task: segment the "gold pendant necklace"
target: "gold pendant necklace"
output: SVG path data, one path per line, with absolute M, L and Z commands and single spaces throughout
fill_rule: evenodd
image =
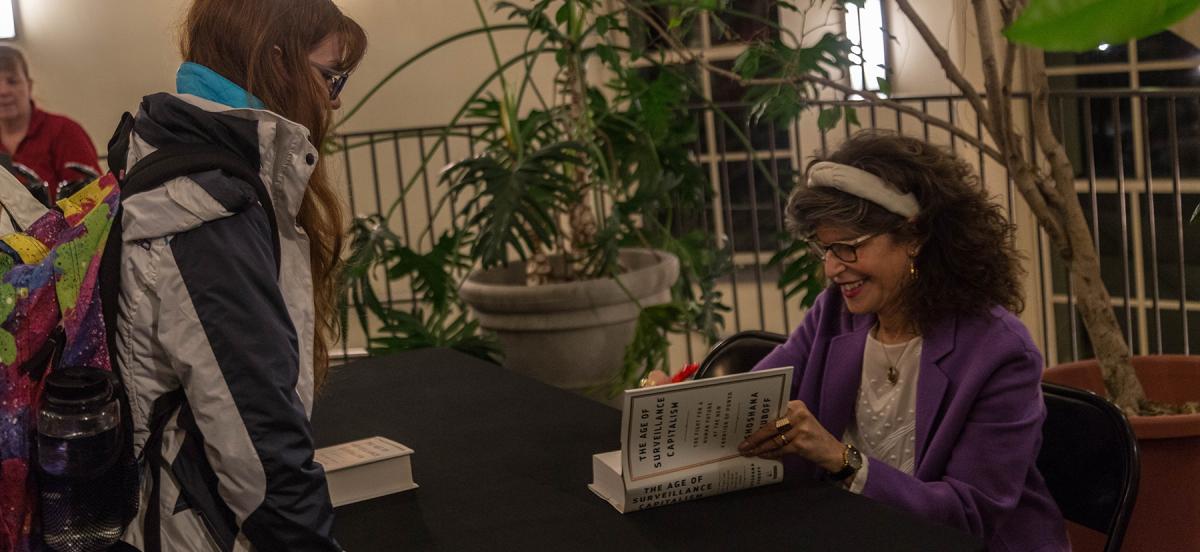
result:
M 890 356 L 887 345 L 880 341 L 879 342 L 885 357 L 889 365 L 887 371 L 887 379 L 890 384 L 894 386 L 898 383 L 899 375 L 897 365 L 903 358 L 909 347 L 911 340 L 907 342 L 894 362 Z

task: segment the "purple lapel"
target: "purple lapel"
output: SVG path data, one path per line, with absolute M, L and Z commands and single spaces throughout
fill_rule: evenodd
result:
M 875 323 L 875 315 L 867 316 L 852 316 L 854 327 L 853 331 L 831 338 L 821 391 L 818 418 L 833 437 L 841 439 L 845 429 L 853 418 L 860 384 L 866 339 L 870 330 Z
M 944 368 L 938 362 L 954 349 L 956 329 L 956 317 L 951 317 L 938 325 L 923 340 L 917 395 L 915 438 L 915 465 L 919 471 L 925 451 L 929 444 L 932 426 L 939 413 L 942 402 L 949 380 Z
M 867 337 L 876 320 L 875 315 L 855 316 L 851 317 L 854 330 L 831 339 L 819 400 L 818 418 L 832 435 L 840 439 L 854 415 L 861 379 L 863 356 Z M 939 362 L 954 349 L 957 321 L 952 317 L 934 328 L 923 340 L 917 395 L 915 461 L 918 471 L 931 435 L 931 429 L 940 409 L 949 381 L 947 374 Z

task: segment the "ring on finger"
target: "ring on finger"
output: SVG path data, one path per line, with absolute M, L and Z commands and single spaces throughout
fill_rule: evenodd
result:
M 790 440 L 783 434 L 777 434 L 775 438 L 780 448 L 785 447 Z

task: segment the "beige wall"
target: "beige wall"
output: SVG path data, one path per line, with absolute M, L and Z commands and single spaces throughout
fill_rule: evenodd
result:
M 35 98 L 47 109 L 67 114 L 81 122 L 98 144 L 104 143 L 122 111 L 135 109 L 139 98 L 146 93 L 172 89 L 179 58 L 176 43 L 185 0 L 27 0 L 19 3 L 19 38 L 14 42 L 28 53 L 35 82 Z M 449 118 L 493 65 L 485 40 L 477 36 L 419 62 L 391 81 L 368 106 L 344 127 L 347 131 L 441 124 Z M 344 92 L 346 105 L 352 105 L 396 65 L 438 39 L 475 26 L 479 19 L 470 0 L 338 0 L 339 5 L 366 28 L 371 44 L 367 58 Z M 932 55 L 924 48 L 892 3 L 890 18 L 897 41 L 892 43 L 893 87 L 897 94 L 936 94 L 953 92 Z M 972 15 L 964 0 L 913 0 L 933 30 L 950 35 L 950 52 L 957 58 L 976 60 Z M 524 36 L 508 33 L 497 36 L 502 52 L 515 53 Z M 978 82 L 977 64 L 966 64 L 967 75 Z M 496 14 L 489 9 L 485 14 L 498 21 Z
M 18 3 L 18 40 L 12 41 L 27 53 L 34 82 L 34 97 L 44 109 L 68 115 L 81 123 L 99 147 L 105 144 L 122 111 L 136 109 L 139 98 L 148 93 L 174 89 L 174 74 L 179 62 L 177 29 L 187 3 L 183 0 L 26 0 Z M 403 60 L 439 38 L 470 28 L 479 22 L 472 3 L 467 0 L 338 0 L 338 4 L 365 27 L 371 41 L 368 56 L 343 93 L 346 105 L 353 105 L 376 82 Z M 436 124 L 446 121 L 492 64 L 484 39 L 475 38 L 415 65 L 394 81 L 346 126 L 346 131 Z M 521 38 L 512 33 L 498 38 L 502 49 L 513 52 Z

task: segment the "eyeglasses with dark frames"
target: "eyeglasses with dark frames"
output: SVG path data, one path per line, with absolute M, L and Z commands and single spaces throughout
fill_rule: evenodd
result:
M 336 100 L 344 87 L 350 75 L 350 72 L 339 72 L 324 66 L 314 63 L 310 64 L 319 71 L 327 83 L 330 94 L 330 101 Z
M 835 257 L 841 261 L 847 263 L 853 263 L 858 261 L 857 250 L 868 240 L 879 234 L 867 234 L 846 242 L 836 242 L 826 245 L 822 244 L 814 239 L 807 240 L 808 246 L 812 254 L 817 258 L 823 261 L 828 253 L 832 252 Z

